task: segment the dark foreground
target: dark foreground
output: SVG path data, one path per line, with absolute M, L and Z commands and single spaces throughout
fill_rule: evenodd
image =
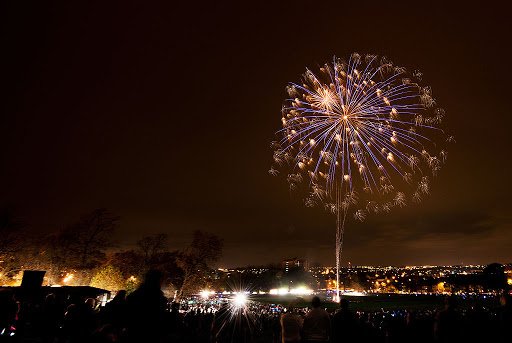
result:
M 433 302 L 423 298 L 425 306 L 421 306 L 421 301 L 408 309 L 397 307 L 405 305 L 397 301 L 394 306 L 384 297 L 366 299 L 370 306 L 364 307 L 365 298 L 343 301 L 342 308 L 333 309 L 333 304 L 322 303 L 314 312 L 299 300 L 282 306 L 269 303 L 250 301 L 245 304 L 235 304 L 229 301 L 192 302 L 180 305 L 168 303 L 157 284 L 147 283 L 128 296 L 123 291 L 101 308 L 93 298 L 84 299 L 79 297 L 62 299 L 50 294 L 41 299 L 16 299 L 12 292 L 6 291 L 0 292 L 0 342 L 49 342 L 53 343 L 116 342 L 282 342 L 283 334 L 290 338 L 287 342 L 326 342 L 508 342 L 512 341 L 512 304 L 508 295 L 491 299 L 496 306 L 490 306 L 491 302 L 470 302 L 462 298 L 435 298 Z M 320 324 L 310 318 L 312 312 L 323 313 L 325 307 L 328 311 L 327 318 Z M 286 312 L 292 324 L 283 326 L 281 319 Z M 300 339 L 293 332 L 295 323 Z M 306 340 L 313 337 L 318 340 Z

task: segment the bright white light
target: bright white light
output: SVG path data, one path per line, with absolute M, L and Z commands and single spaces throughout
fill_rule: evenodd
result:
M 290 293 L 296 295 L 311 295 L 313 292 L 314 291 L 303 286 L 301 287 L 294 288 L 290 290 Z
M 366 294 L 362 292 L 356 291 L 352 291 L 350 292 L 346 292 L 342 293 L 345 295 L 352 296 L 366 296 Z
M 234 301 L 235 306 L 240 307 L 241 307 L 245 306 L 247 300 L 247 296 L 246 295 L 242 293 L 237 293 L 233 299 L 233 303 Z
M 293 288 L 289 290 L 288 288 L 271 289 L 268 294 L 275 295 L 286 295 L 290 294 L 295 295 L 309 295 L 313 294 L 313 290 L 310 289 L 304 286 L 300 286 L 302 287 Z
M 214 294 L 214 291 L 204 290 L 200 292 L 200 294 L 201 298 L 206 299 L 207 299 L 212 295 Z
M 334 296 L 333 294 L 332 300 L 337 303 L 341 302 L 340 301 L 340 296 L 336 294 Z

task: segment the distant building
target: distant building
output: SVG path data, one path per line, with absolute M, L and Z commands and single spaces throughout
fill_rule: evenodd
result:
M 287 273 L 293 269 L 308 270 L 308 264 L 306 259 L 301 259 L 294 257 L 296 258 L 287 259 L 282 261 L 281 264 L 282 268 L 286 274 Z

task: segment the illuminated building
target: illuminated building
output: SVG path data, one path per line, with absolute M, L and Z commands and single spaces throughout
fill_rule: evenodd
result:
M 291 270 L 293 269 L 308 270 L 308 265 L 307 260 L 294 257 L 294 258 L 283 260 L 281 263 L 283 270 L 287 273 Z

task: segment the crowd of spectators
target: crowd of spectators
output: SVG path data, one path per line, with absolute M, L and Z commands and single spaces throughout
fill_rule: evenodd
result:
M 228 301 L 220 302 L 169 303 L 161 291 L 161 274 L 154 272 L 149 272 L 143 284 L 129 295 L 124 291 L 119 291 L 113 299 L 104 306 L 100 306 L 95 298 L 79 299 L 69 299 L 66 303 L 61 301 L 53 294 L 47 294 L 43 299 L 26 301 L 17 300 L 12 291 L 5 290 L 0 292 L 0 342 L 76 343 L 149 342 L 290 342 L 465 342 L 509 342 L 511 337 L 508 332 L 512 326 L 512 303 L 508 295 L 502 296 L 500 308 L 491 309 L 481 307 L 459 308 L 455 297 L 448 297 L 443 310 L 408 311 L 404 310 L 363 312 L 351 310 L 348 300 L 341 299 L 338 310 L 327 312 L 319 298 L 315 296 L 307 308 L 289 304 L 286 308 L 282 306 L 249 302 L 241 306 L 235 306 Z

